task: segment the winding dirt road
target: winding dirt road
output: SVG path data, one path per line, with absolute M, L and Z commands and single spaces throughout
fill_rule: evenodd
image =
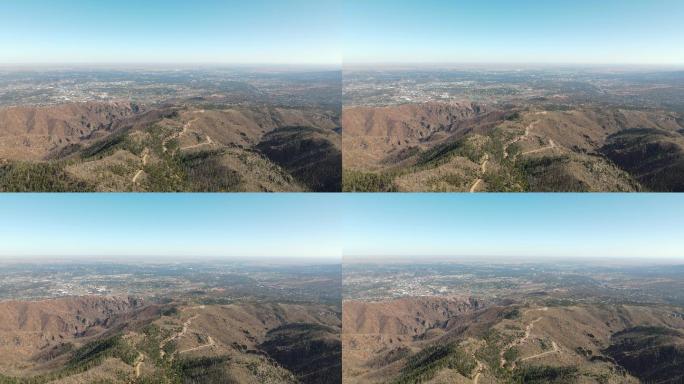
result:
M 180 148 L 181 150 L 185 150 L 189 149 L 206 145 L 210 145 L 213 144 L 213 140 L 210 136 L 206 135 L 205 136 L 206 141 L 201 143 L 196 144 Z
M 163 152 L 168 152 L 167 143 L 172 140 L 178 138 L 182 135 L 186 134 L 192 124 L 199 120 L 199 117 L 197 117 L 184 124 L 182 130 L 173 134 L 167 138 L 162 142 L 162 146 Z M 197 111 L 192 112 L 198 114 L 204 114 L 206 110 L 201 110 Z M 211 139 L 207 135 L 207 138 Z M 185 148 L 180 148 L 183 149 Z
M 484 366 L 480 361 L 476 359 L 474 355 L 472 356 L 474 357 L 477 363 L 476 374 L 473 379 L 473 383 L 475 384 L 479 384 L 479 380 L 481 376 Z
M 526 342 L 529 338 L 531 334 L 533 328 L 535 324 L 544 318 L 540 316 L 529 323 L 525 328 L 525 332 L 523 337 L 519 339 L 513 341 L 500 350 L 500 367 L 503 368 L 506 362 L 504 355 L 507 350 L 515 346 L 520 345 Z M 529 309 L 524 312 L 525 315 L 531 311 L 539 310 L 540 311 L 547 311 L 549 307 L 545 307 L 541 308 Z M 545 352 L 539 355 L 543 355 L 552 352 L 556 352 L 557 347 L 556 343 L 552 340 L 552 344 L 554 348 L 554 351 Z M 532 356 L 520 360 L 523 361 L 533 357 L 539 357 L 537 356 Z M 512 368 L 515 369 L 515 361 L 512 362 Z M 557 351 L 560 351 L 559 347 Z
M 529 137 L 530 131 L 539 121 L 536 121 L 526 126 L 525 131 L 523 135 L 517 137 L 509 142 L 504 146 L 503 155 L 504 158 L 508 158 L 509 156 L 508 150 L 510 146 L 528 137 Z
M 532 128 L 542 121 L 540 120 L 536 120 L 528 125 L 525 130 L 524 135 L 518 137 L 508 143 L 504 147 L 504 158 L 508 158 L 509 156 L 508 150 L 510 146 L 528 137 Z M 550 149 L 557 148 L 555 142 L 551 139 L 549 139 L 549 145 L 544 147 L 519 153 L 514 156 L 514 161 L 518 156 L 525 155 L 535 153 L 543 151 Z M 538 115 L 545 115 L 548 113 L 545 111 L 535 113 Z
M 143 168 L 147 165 L 149 158 L 149 148 L 145 148 L 143 151 L 142 164 Z M 141 169 L 136 172 L 136 173 L 132 179 L 132 182 L 137 185 L 137 181 L 144 171 L 145 170 Z
M 544 147 L 533 150 L 523 152 L 519 155 L 525 155 L 540 152 L 545 150 L 552 149 L 557 147 L 555 143 L 552 139 L 549 139 L 549 145 Z
M 194 315 L 187 320 L 183 323 L 182 330 L 174 335 L 169 337 L 168 338 L 161 341 L 159 346 L 160 352 L 160 356 L 163 358 L 165 355 L 164 346 L 171 341 L 179 338 L 184 336 L 188 331 L 191 323 L 198 315 Z
M 191 348 L 183 350 L 178 352 L 179 354 L 194 351 L 201 349 L 210 347 L 215 346 L 215 343 L 212 337 L 211 336 L 207 336 L 208 338 L 208 343 L 206 344 Z
M 139 378 L 141 375 L 141 371 L 142 365 L 144 361 L 144 356 L 142 353 L 138 352 L 139 354 L 135 362 L 135 374 L 136 378 Z
M 532 130 L 535 126 L 541 122 L 541 120 L 536 120 L 525 127 L 524 134 L 516 137 L 505 144 L 503 150 L 503 158 L 505 159 L 510 156 L 509 151 L 510 146 L 523 140 L 529 137 Z M 544 147 L 520 153 L 516 153 L 513 157 L 514 162 L 518 156 L 530 154 L 552 149 L 557 147 L 554 141 L 550 138 L 549 145 Z M 481 177 L 476 179 L 469 190 L 470 193 L 475 193 L 484 181 Z M 486 167 L 489 160 L 489 155 L 485 154 L 484 160 L 481 164 L 481 172 L 483 175 L 486 171 Z M 547 113 L 545 112 L 537 112 L 536 115 L 544 115 Z
M 486 172 L 486 168 L 489 161 L 489 154 L 485 154 L 483 158 L 484 158 L 484 160 L 481 164 L 481 173 L 483 177 Z M 469 191 L 470 193 L 474 193 L 482 182 L 485 181 L 481 178 L 478 178 L 471 187 Z
M 164 348 L 166 344 L 174 340 L 181 338 L 187 334 L 190 329 L 193 320 L 197 318 L 200 315 L 196 314 L 186 320 L 183 324 L 181 331 L 161 341 L 159 345 L 160 353 L 161 358 L 164 358 L 165 354 Z M 182 350 L 177 352 L 177 354 L 185 353 L 201 349 L 212 347 L 216 345 L 215 341 L 211 336 L 207 335 L 208 341 L 206 344 L 195 347 Z M 206 307 L 202 305 L 195 308 L 203 309 Z
M 537 120 L 527 125 L 525 129 L 524 134 L 517 137 L 505 144 L 503 150 L 503 155 L 504 159 L 509 157 L 509 150 L 510 146 L 520 141 L 529 137 L 531 131 L 541 120 Z M 520 155 L 538 152 L 547 149 L 556 147 L 554 142 L 550 139 L 550 146 L 526 152 L 516 154 L 513 159 L 514 160 Z M 478 178 L 471 187 L 469 191 L 470 193 L 474 193 L 479 188 L 480 184 L 484 181 L 482 178 Z M 481 164 L 481 172 L 483 175 L 486 171 L 486 167 L 489 160 L 489 155 L 485 154 L 484 160 Z
M 524 361 L 532 359 L 541 357 L 547 355 L 560 352 L 560 349 L 555 341 L 552 341 L 552 350 L 544 352 L 534 355 L 530 356 L 520 359 L 520 361 Z

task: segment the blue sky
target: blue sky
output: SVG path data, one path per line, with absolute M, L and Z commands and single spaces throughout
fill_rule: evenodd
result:
M 2 194 L 0 198 L 0 259 L 105 257 L 118 259 L 151 257 L 186 258 L 292 258 L 340 260 L 341 256 L 370 260 L 391 257 L 410 257 L 416 260 L 433 257 L 497 257 L 511 259 L 533 257 L 564 257 L 674 259 L 684 261 L 684 241 L 681 235 L 681 225 L 684 214 L 684 195 L 680 194 Z
M 684 0 L 491 0 L 485 1 L 445 0 L 165 0 L 4 0 L 0 2 L 0 64 L 54 63 L 196 63 L 269 64 L 319 64 L 332 65 L 363 63 L 587 63 L 610 64 L 684 64 L 684 51 L 681 47 L 684 36 Z
M 344 0 L 344 63 L 351 63 L 556 63 L 641 64 L 684 64 L 684 21 L 684 0 L 490 0 L 484 1 L 446 0 Z
M 1 0 L 0 5 L 0 63 L 226 63 L 249 64 L 340 64 L 341 0 L 195 0 Z
M 433 257 L 495 257 L 511 259 L 544 257 L 561 258 L 619 258 L 674 259 L 684 262 L 684 238 L 682 234 L 682 222 L 684 215 L 684 194 L 522 194 L 370 194 L 349 196 L 345 199 L 343 232 L 344 258 L 368 260 L 399 257 L 410 257 L 414 260 Z
M 119 259 L 152 257 L 185 258 L 288 258 L 339 261 L 341 256 L 339 206 L 324 195 L 308 194 L 1 194 L 0 199 L 0 259 L 101 257 Z

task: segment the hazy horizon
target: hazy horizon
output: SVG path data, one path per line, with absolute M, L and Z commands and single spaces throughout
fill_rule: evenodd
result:
M 149 62 L 109 63 L 105 62 L 87 63 L 77 63 L 56 62 L 52 63 L 0 63 L 0 69 L 18 70 L 31 69 L 117 69 L 148 70 L 152 69 L 173 71 L 178 70 L 213 69 L 230 70 L 243 70 L 247 71 L 251 70 L 270 71 L 310 71 L 314 70 L 329 71 L 340 71 L 342 68 L 341 64 L 289 63 L 232 63 L 228 62 L 224 63 L 183 63 L 163 62 L 159 63 Z
M 424 255 L 402 256 L 380 255 L 354 255 L 343 257 L 343 264 L 348 265 L 394 265 L 411 264 L 418 265 L 423 264 L 427 265 L 436 264 L 462 264 L 466 265 L 477 264 L 502 265 L 551 264 L 556 265 L 566 263 L 570 264 L 585 263 L 592 265 L 631 266 L 658 266 L 667 265 L 684 266 L 684 258 L 652 258 L 645 256 L 619 257 L 581 256 L 522 256 L 436 256 Z
M 137 264 L 152 265 L 205 264 L 224 263 L 254 265 L 339 265 L 342 261 L 332 258 L 323 256 L 319 257 L 314 256 L 308 257 L 286 256 L 211 256 L 193 255 L 169 257 L 165 255 L 155 255 L 137 256 L 97 255 L 94 259 L 92 255 L 72 256 L 65 255 L 47 256 L 36 255 L 20 257 L 0 257 L 0 265 L 17 265 L 47 263 L 51 265 L 87 264 L 122 264 L 126 265 Z
M 356 63 L 348 62 L 344 62 L 342 66 L 344 71 L 355 70 L 385 70 L 389 71 L 414 70 L 504 70 L 512 71 L 521 70 L 547 69 L 556 70 L 569 69 L 630 71 L 657 70 L 667 71 L 672 70 L 684 70 L 684 63 L 651 64 L 647 63 L 642 64 L 636 63 L 594 63 L 588 62 L 584 63 L 556 62 L 541 63 L 527 62 L 426 62 L 422 63 L 418 62 L 360 62 Z
M 564 69 L 607 70 L 637 71 L 642 70 L 684 70 L 684 63 L 667 63 L 663 64 L 653 63 L 600 63 L 584 62 L 580 63 L 562 62 L 537 63 L 533 62 L 424 62 L 354 62 L 332 63 L 267 63 L 213 62 L 144 62 L 95 62 L 91 63 L 83 62 L 50 62 L 0 63 L 0 69 L 11 70 L 38 69 L 131 69 L 147 70 L 151 69 L 172 71 L 177 70 L 193 70 L 198 69 L 284 71 L 336 71 L 359 70 L 421 70 L 425 69 L 444 70 L 501 70 Z

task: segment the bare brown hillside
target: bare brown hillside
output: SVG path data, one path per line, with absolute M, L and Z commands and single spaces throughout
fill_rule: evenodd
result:
M 418 297 L 375 302 L 347 301 L 343 303 L 343 330 L 342 334 L 343 352 L 343 381 L 352 383 L 377 382 L 390 382 L 399 375 L 408 358 L 418 352 L 425 346 L 446 336 L 450 329 L 461 329 L 467 319 L 485 309 L 485 304 L 475 299 L 456 297 L 447 298 L 437 297 Z
M 343 139 L 344 189 L 348 191 L 461 191 L 466 192 L 495 191 L 636 191 L 640 190 L 671 191 L 681 190 L 681 178 L 671 176 L 673 171 L 682 167 L 681 139 L 684 131 L 678 113 L 652 109 L 641 110 L 612 107 L 576 106 L 572 108 L 548 110 L 510 106 L 500 110 L 477 104 L 448 104 L 426 103 L 376 107 L 350 107 L 343 110 Z M 630 132 L 628 140 L 616 141 L 624 132 Z
M 16 373 L 31 368 L 41 371 L 43 364 L 51 362 L 52 354 L 62 346 L 82 343 L 99 336 L 111 329 L 141 316 L 146 318 L 150 315 L 137 312 L 144 309 L 142 300 L 130 298 L 108 297 L 72 297 L 68 298 L 29 302 L 7 301 L 0 303 L 0 366 L 2 373 Z
M 69 336 L 83 330 L 85 325 L 101 324 L 105 325 L 112 315 L 125 313 L 141 306 L 143 302 L 130 298 L 108 297 L 70 297 L 56 300 L 46 300 L 29 302 L 23 301 L 8 301 L 0 302 L 0 330 L 4 332 L 40 332 L 55 335 Z
M 339 122 L 335 113 L 314 108 L 291 108 L 264 106 L 229 106 L 204 109 L 187 106 L 163 107 L 147 109 L 132 104 L 112 103 L 76 103 L 45 107 L 13 107 L 0 110 L 0 191 L 239 191 L 246 192 L 269 191 L 339 191 L 341 187 L 341 160 Z
M 409 140 L 427 139 L 440 132 L 455 132 L 462 128 L 471 126 L 473 122 L 494 111 L 483 105 L 473 103 L 465 104 L 451 104 L 427 103 L 422 105 L 416 104 L 409 104 L 387 107 L 353 107 L 344 109 L 342 119 L 345 133 L 354 136 L 388 137 L 397 141 L 407 142 Z
M 251 146 L 257 144 L 265 134 L 279 128 L 300 126 L 307 127 L 317 127 L 324 130 L 333 131 L 337 126 L 332 117 L 323 113 L 311 112 L 293 109 L 270 107 L 237 107 L 215 110 L 200 110 L 188 111 L 181 113 L 181 119 L 184 123 L 189 125 L 180 138 L 181 144 L 194 144 L 192 132 L 205 134 L 217 142 L 226 145 L 236 145 Z
M 146 305 L 140 299 L 108 297 L 72 297 L 31 302 L 9 301 L 0 303 L 0 382 L 25 379 L 31 382 L 87 383 L 96 380 L 118 383 L 130 383 L 145 378 L 164 378 L 173 382 L 180 376 L 210 383 L 230 381 L 244 383 L 339 383 L 341 379 L 341 349 L 340 340 L 341 320 L 339 311 L 326 305 L 265 302 L 241 302 L 224 305 L 190 305 L 184 304 Z
M 450 138 L 461 137 L 467 133 L 485 130 L 494 122 L 498 121 L 502 118 L 503 112 L 474 103 L 456 104 L 425 103 L 427 104 L 408 104 L 386 107 L 352 107 L 344 109 L 342 115 L 344 165 L 349 168 L 372 169 L 384 166 L 392 166 L 391 156 L 401 159 L 403 151 L 413 147 L 428 148 Z
M 27 160 L 40 160 L 50 151 L 56 148 L 88 140 L 97 131 L 104 132 L 111 130 L 118 122 L 142 112 L 140 107 L 134 104 L 126 103 L 75 103 L 43 107 L 28 106 L 0 108 L 0 158 Z
M 198 306 L 184 309 L 178 323 L 180 332 L 172 333 L 169 340 L 176 350 L 167 357 L 171 359 L 189 358 L 201 356 L 229 356 L 233 363 L 225 367 L 228 375 L 240 382 L 259 382 L 259 377 L 247 369 L 250 364 L 258 364 L 276 376 L 286 373 L 296 376 L 301 383 L 315 383 L 322 382 L 339 383 L 341 379 L 341 349 L 340 338 L 341 322 L 339 312 L 322 305 L 281 304 L 275 303 L 240 303 L 222 306 Z M 173 330 L 168 319 L 163 318 L 157 323 L 164 330 Z M 264 359 L 265 355 L 273 360 Z
M 640 380 L 662 380 L 675 383 L 684 376 L 684 371 L 677 367 L 684 359 L 684 321 L 676 308 L 617 304 L 546 307 L 510 304 L 485 306 L 473 299 L 413 298 L 375 302 L 348 301 L 344 303 L 343 358 L 345 383 L 440 383 L 444 382 L 471 383 L 518 382 L 529 379 L 574 383 L 636 383 Z
M 449 320 L 455 317 L 483 308 L 484 304 L 475 299 L 465 298 L 419 298 L 404 298 L 391 301 L 379 302 L 348 301 L 343 304 L 343 321 L 345 334 L 383 334 L 412 336 L 421 334 L 432 328 L 441 327 L 446 327 Z

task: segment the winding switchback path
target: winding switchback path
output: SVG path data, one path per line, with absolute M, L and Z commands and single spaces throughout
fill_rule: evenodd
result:
M 528 137 L 530 133 L 530 130 L 540 121 L 536 121 L 526 126 L 524 134 L 515 138 L 507 143 L 504 147 L 503 156 L 504 158 L 508 158 L 509 156 L 508 150 L 510 146 Z
M 143 152 L 142 163 L 143 169 L 145 165 L 147 165 L 149 158 L 149 148 L 145 148 Z M 136 185 L 137 181 L 144 171 L 145 170 L 141 169 L 136 172 L 136 173 L 132 179 L 132 182 Z
M 162 142 L 162 146 L 163 152 L 168 152 L 167 143 L 172 140 L 176 139 L 183 135 L 187 133 L 192 124 L 199 120 L 199 117 L 197 117 L 184 124 L 182 130 L 177 132 L 172 135 L 168 137 Z M 204 114 L 206 110 L 201 110 L 197 111 L 192 112 L 198 114 Z M 208 137 L 211 144 L 211 139 L 207 136 Z M 205 143 L 200 143 L 203 144 Z
M 139 354 L 137 358 L 136 357 L 135 368 L 135 374 L 136 378 L 139 378 L 141 375 L 141 370 L 144 359 L 144 355 L 142 353 L 138 352 Z
M 481 173 L 483 177 L 486 172 L 486 168 L 489 161 L 489 154 L 485 154 L 484 156 L 484 160 L 481 164 Z M 474 193 L 482 182 L 483 182 L 483 178 L 478 178 L 471 187 L 469 191 L 470 193 Z
M 560 352 L 560 349 L 555 341 L 552 341 L 552 350 L 544 352 L 534 355 L 530 356 L 520 359 L 520 361 L 524 361 L 532 359 L 537 358 L 551 354 Z
M 183 337 L 188 331 L 191 323 L 198 315 L 194 315 L 183 323 L 182 330 L 174 335 L 171 336 L 161 341 L 159 346 L 160 352 L 160 356 L 163 358 L 165 354 L 164 347 L 166 344 L 173 340 Z
M 552 139 L 549 139 L 549 145 L 544 147 L 533 150 L 527 151 L 520 154 L 521 155 L 525 155 L 540 152 L 545 150 L 552 149 L 557 147 L 555 143 Z
M 210 336 L 206 336 L 208 337 L 208 340 L 207 344 L 202 345 L 195 347 L 183 350 L 178 352 L 179 354 L 184 353 L 185 353 L 201 349 L 211 347 L 215 345 L 215 343 L 212 337 Z
M 526 342 L 529 338 L 531 334 L 533 328 L 535 324 L 543 319 L 541 316 L 531 321 L 525 328 L 525 332 L 523 337 L 519 339 L 513 341 L 500 350 L 500 367 L 503 368 L 506 362 L 504 355 L 507 350 L 515 346 L 520 345 Z M 530 309 L 526 310 L 524 314 L 537 310 L 542 311 L 547 311 L 549 307 L 542 307 L 544 308 Z M 555 342 L 551 342 L 554 348 L 554 351 L 548 351 L 551 352 L 556 352 L 557 346 Z M 527 358 L 521 359 L 521 361 L 526 360 L 533 357 L 539 357 L 537 356 L 532 356 Z M 515 361 L 512 362 L 512 368 L 515 369 Z M 548 354 L 546 352 L 538 355 Z M 559 347 L 557 351 L 560 351 Z

